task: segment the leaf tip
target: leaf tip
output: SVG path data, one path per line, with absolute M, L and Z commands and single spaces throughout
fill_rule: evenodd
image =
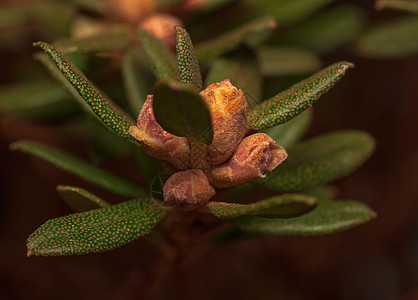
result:
M 17 142 L 14 142 L 10 144 L 9 147 L 10 150 L 14 151 L 19 149 L 19 144 L 21 143 Z
M 30 250 L 28 250 L 26 254 L 27 257 L 29 257 L 33 256 L 34 253 Z
M 346 71 L 351 68 L 355 68 L 355 64 L 350 62 L 343 62 L 342 67 L 341 65 L 342 71 L 345 74 Z

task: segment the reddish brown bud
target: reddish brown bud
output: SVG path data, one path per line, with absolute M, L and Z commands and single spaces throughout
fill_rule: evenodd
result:
M 151 14 L 143 19 L 138 25 L 143 28 L 156 37 L 161 40 L 169 46 L 171 47 L 175 47 L 176 43 L 177 34 L 174 26 L 182 26 L 182 21 L 178 18 L 170 15 L 164 14 Z
M 134 25 L 135 25 L 146 15 L 150 13 L 155 10 L 156 6 L 156 0 L 107 0 L 110 8 L 111 12 L 115 14 L 125 21 Z
M 243 92 L 232 85 L 228 79 L 221 82 L 212 84 L 202 91 L 201 95 L 208 105 L 211 113 L 214 136 L 212 144 L 208 147 L 213 165 L 218 165 L 226 161 L 230 157 L 246 134 L 247 130 L 247 103 Z
M 190 147 L 187 138 L 176 136 L 164 130 L 157 122 L 154 116 L 152 102 L 153 104 L 153 96 L 149 95 L 138 117 L 137 126 L 132 126 L 129 131 L 132 136 L 140 142 L 145 152 L 150 156 L 169 162 L 178 170 L 184 170 L 191 167 L 189 162 L 190 152 Z
M 166 182 L 163 189 L 165 201 L 169 204 L 183 210 L 191 210 L 203 205 L 215 195 L 215 189 L 210 185 L 206 176 L 201 170 L 195 169 L 178 172 L 172 175 Z
M 265 177 L 264 172 L 273 170 L 275 168 L 287 158 L 287 154 L 284 148 L 274 144 L 274 140 L 266 134 L 262 133 L 257 133 L 247 137 L 242 141 L 233 155 L 228 162 L 218 167 L 212 169 L 209 176 L 211 184 L 217 188 L 224 188 L 239 185 L 261 177 Z

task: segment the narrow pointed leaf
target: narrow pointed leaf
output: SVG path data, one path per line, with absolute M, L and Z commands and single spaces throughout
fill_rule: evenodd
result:
M 317 205 L 317 200 L 313 197 L 300 194 L 286 194 L 284 195 L 272 197 L 252 204 L 242 204 L 212 201 L 207 203 L 206 207 L 209 211 L 211 213 L 217 217 L 222 218 L 235 218 L 247 215 L 253 215 L 286 218 L 299 216 L 312 210 Z
M 211 119 L 208 107 L 197 91 L 192 88 L 173 81 L 162 81 L 157 84 L 154 93 L 153 107 L 156 120 L 165 130 L 175 135 L 189 137 L 201 142 L 208 144 L 212 142 L 213 135 Z
M 61 73 L 70 84 L 91 109 L 96 116 L 96 119 L 100 119 L 103 124 L 111 131 L 128 140 L 134 140 L 129 133 L 129 129 L 135 122 L 129 117 L 119 108 L 108 99 L 86 78 L 84 74 L 73 65 L 69 61 L 50 45 L 44 42 L 39 42 L 34 44 L 36 46 L 41 47 L 58 68 Z M 86 104 L 81 104 L 84 109 Z M 64 86 L 68 87 L 68 83 Z
M 355 6 L 345 6 L 343 5 L 330 9 L 325 12 L 314 17 L 305 23 L 278 36 L 276 42 L 280 45 L 298 47 L 312 50 L 318 53 L 326 53 L 334 50 L 342 45 L 351 41 L 358 37 L 364 28 L 365 18 L 363 10 Z
M 82 188 L 73 186 L 68 186 L 58 185 L 57 190 L 62 199 L 66 202 L 71 209 L 78 212 L 86 211 L 103 207 L 106 207 L 110 205 L 107 201 L 103 200 L 100 198 Z
M 249 108 L 253 108 L 258 105 L 261 100 L 261 93 L 262 79 L 257 62 L 254 57 L 242 56 L 244 57 L 224 58 L 218 58 L 212 65 L 206 80 L 206 86 L 207 86 L 213 83 L 220 82 L 229 78 L 232 84 L 243 91 Z
M 375 4 L 376 9 L 380 10 L 383 9 L 389 8 L 407 11 L 413 13 L 418 14 L 418 1 L 414 0 L 377 0 Z
M 151 84 L 149 79 L 153 75 L 148 73 L 148 69 L 142 61 L 141 53 L 138 52 L 133 49 L 125 54 L 123 59 L 122 68 L 122 75 L 129 106 L 133 114 L 136 116 L 138 115 L 146 99 L 147 95 L 151 94 Z
M 338 62 L 316 73 L 310 77 L 292 86 L 286 90 L 267 100 L 262 103 L 249 113 L 248 118 L 248 124 L 253 129 L 258 130 L 272 127 L 286 122 L 298 115 L 311 106 L 325 93 L 341 80 L 349 68 L 354 67 L 353 63 L 345 62 Z
M 251 5 L 251 9 L 254 10 L 260 14 L 264 14 L 273 15 L 277 21 L 278 25 L 285 25 L 293 23 L 305 18 L 321 8 L 334 0 L 277 0 L 273 1 L 265 0 L 244 0 Z
M 32 83 L 22 83 L 0 87 L 0 110 L 2 111 L 43 119 L 59 119 L 67 115 L 71 115 L 78 111 L 78 108 L 69 100 L 69 96 L 66 91 L 55 83 L 44 80 L 40 80 Z
M 179 80 L 179 75 L 178 77 L 176 58 L 173 52 L 160 40 L 155 37 L 149 33 L 144 29 L 138 27 L 138 36 L 143 50 L 149 62 L 152 67 L 155 74 L 158 79 L 164 79 Z
M 204 60 L 213 59 L 238 47 L 245 39 L 251 35 L 265 31 L 275 27 L 276 24 L 273 18 L 269 17 L 263 17 L 258 19 L 254 20 L 235 29 L 222 35 L 207 41 L 197 44 L 195 48 L 199 60 Z
M 356 47 L 357 52 L 365 57 L 378 58 L 403 57 L 409 55 L 414 55 L 418 53 L 418 17 L 406 17 L 391 21 L 387 23 L 379 25 L 371 29 L 362 36 L 359 40 Z
M 276 143 L 286 149 L 291 146 L 292 146 L 301 139 L 308 129 L 312 122 L 313 116 L 312 110 L 309 109 L 304 112 L 296 117 L 285 123 L 280 125 L 263 130 L 261 132 L 268 134 Z
M 120 204 L 70 215 L 50 220 L 45 223 L 29 236 L 27 242 L 28 256 L 34 255 L 49 256 L 78 255 L 103 252 L 116 248 L 131 242 L 144 235 L 148 234 L 158 221 L 162 219 L 165 214 L 164 210 L 157 206 L 150 199 L 142 199 L 124 202 Z
M 13 150 L 19 150 L 28 153 L 44 160 L 68 172 L 96 185 L 120 195 L 132 197 L 143 195 L 143 193 L 136 184 L 128 180 L 115 175 L 83 161 L 62 151 L 40 143 L 22 140 L 11 144 L 10 148 Z
M 288 149 L 288 158 L 277 168 L 263 179 L 258 180 L 257 183 L 264 187 L 277 191 L 300 191 L 310 188 L 319 184 L 330 182 L 345 176 L 356 169 L 368 159 L 374 150 L 375 144 L 373 137 L 363 131 L 347 130 L 329 133 L 312 139 Z
M 276 75 L 291 75 L 309 73 L 318 70 L 322 63 L 320 59 L 313 53 L 311 51 L 300 48 L 290 47 L 276 47 L 271 46 L 267 47 L 262 47 L 256 50 L 260 63 L 261 73 L 267 76 Z
M 78 38 L 70 38 L 62 39 L 57 41 L 53 44 L 55 49 L 59 50 L 62 54 L 75 53 L 99 53 L 120 50 L 122 50 L 128 46 L 130 42 L 131 38 L 131 32 L 129 27 L 125 26 L 118 25 L 107 29 L 106 31 L 98 33 L 94 35 L 86 37 Z
M 364 204 L 356 201 L 340 201 L 322 200 L 314 210 L 304 215 L 294 218 L 286 219 L 255 217 L 244 217 L 236 220 L 235 224 L 239 229 L 252 232 L 259 233 L 281 235 L 322 235 L 345 230 L 360 225 L 369 221 L 376 217 L 376 213 Z
M 193 45 L 190 37 L 187 31 L 183 28 L 176 26 L 177 38 L 176 51 L 177 49 L 177 60 L 178 70 L 180 81 L 185 84 L 190 84 L 199 90 L 203 89 L 202 78 L 199 65 Z

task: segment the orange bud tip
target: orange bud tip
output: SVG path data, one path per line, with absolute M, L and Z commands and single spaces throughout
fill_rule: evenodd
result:
M 33 252 L 29 250 L 26 255 L 27 257 L 31 257 L 34 253 Z

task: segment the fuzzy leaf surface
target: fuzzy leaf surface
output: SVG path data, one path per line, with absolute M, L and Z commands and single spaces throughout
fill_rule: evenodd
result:
M 195 48 L 197 56 L 200 60 L 206 60 L 213 59 L 238 47 L 247 38 L 251 35 L 265 31 L 275 27 L 276 24 L 273 18 L 269 17 L 262 17 L 247 23 L 233 30 L 214 38 L 201 43 L 197 44 Z
M 311 109 L 308 109 L 301 114 L 287 122 L 283 124 L 260 131 L 267 134 L 279 145 L 286 149 L 291 146 L 292 146 L 301 139 L 308 129 L 312 122 L 313 116 Z
M 69 38 L 63 39 L 56 41 L 53 45 L 55 49 L 59 50 L 62 54 L 75 53 L 95 53 L 108 52 L 112 51 L 121 50 L 125 48 L 129 45 L 131 37 L 131 33 L 129 27 L 117 25 L 107 29 L 106 31 L 98 33 L 98 34 L 91 36 L 79 38 Z
M 248 124 L 252 129 L 259 130 L 269 128 L 286 122 L 298 115 L 311 106 L 325 93 L 329 90 L 342 79 L 348 69 L 354 66 L 351 62 L 338 62 L 316 73 L 310 77 L 300 82 L 295 84 L 286 90 L 267 100 L 262 103 L 249 113 L 248 118 Z
M 262 84 L 262 80 L 258 64 L 254 57 L 244 56 L 236 56 L 233 58 L 220 58 L 215 60 L 212 65 L 206 80 L 206 86 L 207 86 L 213 83 L 220 82 L 228 78 L 232 84 L 243 91 L 249 108 L 252 108 L 258 105 L 261 100 Z
M 374 139 L 368 134 L 362 131 L 350 130 L 332 132 L 319 136 L 288 149 L 288 158 L 277 168 L 263 179 L 257 180 L 257 183 L 264 187 L 277 191 L 300 191 L 310 188 L 319 184 L 327 183 L 345 176 L 356 169 L 368 159 L 373 152 L 375 145 Z
M 87 211 L 90 210 L 108 206 L 111 205 L 107 201 L 103 200 L 95 195 L 89 192 L 82 188 L 73 186 L 68 186 L 58 185 L 57 188 L 58 193 L 62 199 L 66 202 L 71 209 L 77 212 Z
M 45 52 L 58 68 L 60 72 L 83 100 L 85 101 L 95 115 L 97 120 L 98 119 L 111 131 L 128 140 L 133 141 L 133 137 L 129 133 L 129 128 L 136 123 L 119 108 L 108 99 L 86 78 L 84 74 L 73 65 L 52 46 L 44 42 L 39 42 L 34 44 L 45 51 Z M 84 109 L 86 104 L 81 104 Z M 64 86 L 68 87 L 68 83 Z
M 132 197 L 143 195 L 143 193 L 138 186 L 134 183 L 85 162 L 75 157 L 55 148 L 36 142 L 22 140 L 14 143 L 10 146 L 12 150 L 18 150 L 33 155 L 46 161 L 60 168 L 89 182 L 120 195 Z
M 189 84 L 200 90 L 203 88 L 202 78 L 199 65 L 193 45 L 190 37 L 187 31 L 183 28 L 176 26 L 177 38 L 176 51 L 177 49 L 177 62 L 179 77 L 181 82 L 185 84 Z
M 173 52 L 163 42 L 152 35 L 145 30 L 139 27 L 138 30 L 138 35 L 141 46 L 155 74 L 158 79 L 169 79 L 177 81 L 179 80 L 179 76 L 177 70 L 177 65 L 176 58 Z
M 412 17 L 408 16 L 391 21 L 374 27 L 364 34 L 359 40 L 357 44 L 357 52 L 365 57 L 376 58 L 380 58 L 401 57 L 409 55 L 414 55 L 418 53 L 418 17 L 416 16 Z
M 131 242 L 144 235 L 148 234 L 158 221 L 162 219 L 165 214 L 164 210 L 157 206 L 149 199 L 142 199 L 138 200 L 132 200 L 115 205 L 88 211 L 69 215 L 49 220 L 30 235 L 27 241 L 28 256 L 34 255 L 41 256 L 81 255 L 86 254 L 104 252 L 121 246 Z
M 210 213 L 211 213 L 217 217 L 226 219 L 239 217 L 247 215 L 253 215 L 286 218 L 299 216 L 312 210 L 317 205 L 317 200 L 313 197 L 300 194 L 284 194 L 286 195 L 276 196 L 257 202 L 250 204 L 242 204 L 223 202 L 218 202 L 212 201 L 207 203 L 206 206 Z
M 286 219 L 255 217 L 245 217 L 237 219 L 235 224 L 239 229 L 256 233 L 272 234 L 277 235 L 322 235 L 345 230 L 362 224 L 368 222 L 376 217 L 376 213 L 364 204 L 356 201 L 340 201 L 322 200 L 314 210 L 304 215 L 294 218 Z
M 165 130 L 175 135 L 187 137 L 208 144 L 212 143 L 213 133 L 210 113 L 208 107 L 199 94 L 195 89 L 189 86 L 185 86 L 177 82 L 171 81 L 160 81 L 156 86 L 154 93 L 153 107 L 156 120 Z

